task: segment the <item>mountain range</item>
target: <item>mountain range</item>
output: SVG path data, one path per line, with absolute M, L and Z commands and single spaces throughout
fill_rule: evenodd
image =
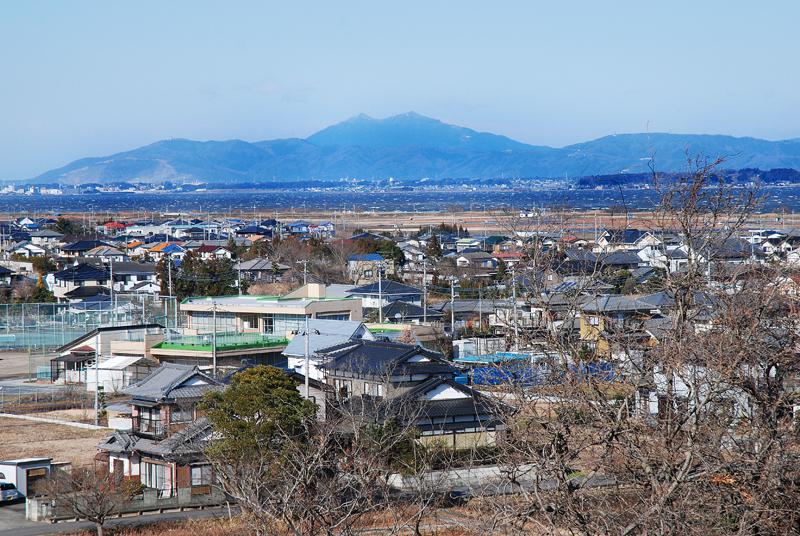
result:
M 652 158 L 658 171 L 679 171 L 685 168 L 687 155 L 726 156 L 724 167 L 729 169 L 756 168 L 764 169 L 787 168 L 800 169 L 800 139 L 773 141 L 747 137 L 650 133 L 612 135 L 560 148 L 529 145 L 504 136 L 448 124 L 410 112 L 383 119 L 376 119 L 363 114 L 326 128 L 307 137 L 250 142 L 239 140 L 217 141 L 197 141 L 186 139 L 171 139 L 107 156 L 83 158 L 35 177 L 33 182 L 75 184 L 91 182 L 106 183 L 124 181 L 155 182 L 172 181 L 239 182 L 316 180 L 335 181 L 342 178 L 418 180 L 424 178 L 557 178 L 609 174 L 647 172 Z

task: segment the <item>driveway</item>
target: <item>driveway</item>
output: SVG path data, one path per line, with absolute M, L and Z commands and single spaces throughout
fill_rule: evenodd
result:
M 25 501 L 15 503 L 0 505 L 0 534 L 16 534 L 16 531 L 30 527 L 35 527 L 41 524 L 25 520 Z

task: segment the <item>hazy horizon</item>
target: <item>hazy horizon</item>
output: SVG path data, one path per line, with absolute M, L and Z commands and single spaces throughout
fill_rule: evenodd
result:
M 26 2 L 6 7 L 0 22 L 0 43 L 7 54 L 0 58 L 5 80 L 0 86 L 3 120 L 0 124 L 0 178 L 24 179 L 82 157 L 107 155 L 169 138 L 258 140 L 303 137 L 362 112 L 378 119 L 412 110 L 452 124 L 506 136 L 528 144 L 560 147 L 609 135 L 637 132 L 728 135 L 776 140 L 800 138 L 800 72 L 792 67 L 797 46 L 793 31 L 800 5 L 787 1 L 761 5 L 712 1 L 697 5 L 685 0 L 657 6 L 628 1 L 603 6 L 591 1 L 549 6 L 517 1 L 495 6 L 470 1 L 449 5 L 412 2 L 400 6 L 353 2 L 275 5 L 247 1 L 231 5 L 208 2 L 113 4 L 87 0 L 68 3 Z

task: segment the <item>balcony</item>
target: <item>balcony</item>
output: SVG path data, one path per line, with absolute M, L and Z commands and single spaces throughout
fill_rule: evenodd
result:
M 163 438 L 166 434 L 166 427 L 160 419 L 151 419 L 138 416 L 134 416 L 132 419 L 132 428 L 135 433 L 155 438 Z

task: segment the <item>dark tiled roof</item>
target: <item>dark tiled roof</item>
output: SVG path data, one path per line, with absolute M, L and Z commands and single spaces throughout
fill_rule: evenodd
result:
M 593 263 L 597 262 L 597 256 L 590 250 L 574 248 L 564 250 L 565 256 L 565 260 L 575 262 L 589 263 Z
M 588 312 L 610 313 L 615 312 L 648 312 L 656 307 L 650 303 L 624 295 L 605 295 L 592 299 L 581 306 L 581 310 Z
M 98 449 L 109 452 L 121 453 L 126 452 L 138 452 L 151 455 L 155 455 L 170 460 L 174 460 L 182 458 L 196 458 L 202 456 L 203 449 L 210 435 L 212 427 L 209 421 L 205 418 L 200 418 L 182 430 L 160 441 L 138 436 L 130 432 L 118 430 L 99 444 Z
M 69 292 L 64 295 L 67 298 L 85 298 L 98 295 L 108 295 L 110 291 L 107 287 L 95 286 L 92 285 L 88 286 L 84 286 L 78 287 Z
M 97 268 L 88 264 L 83 263 L 71 266 L 54 274 L 55 279 L 65 281 L 77 282 L 84 281 L 92 281 L 107 280 L 109 277 L 108 273 L 105 269 Z
M 647 233 L 646 232 L 638 229 L 609 229 L 604 234 L 605 238 L 611 243 L 633 244 L 643 236 Z
M 636 254 L 632 252 L 622 251 L 616 251 L 607 255 L 601 256 L 600 260 L 603 265 L 610 266 L 622 266 L 637 265 L 643 262 L 641 258 Z
M 502 414 L 507 407 L 482 395 L 478 392 L 449 378 L 430 378 L 400 396 L 388 399 L 383 399 L 367 396 L 359 396 L 351 398 L 346 407 L 352 415 L 360 415 L 379 422 L 384 422 L 389 419 L 398 419 L 402 422 L 413 423 L 419 430 L 455 430 L 475 426 L 475 421 L 480 421 L 482 426 L 489 427 L 496 426 L 502 422 Z M 461 392 L 466 396 L 462 398 L 427 400 L 426 394 L 443 385 Z M 456 417 L 472 417 L 472 420 L 461 420 L 457 422 L 443 422 L 433 423 L 432 418 L 440 421 Z
M 115 279 L 117 275 L 140 274 L 155 274 L 156 263 L 134 262 L 113 262 L 113 268 Z
M 390 375 L 455 373 L 457 369 L 445 360 L 442 354 L 428 350 L 422 347 L 387 341 L 369 340 L 357 340 L 340 344 L 317 352 L 327 358 L 322 367 L 331 372 L 349 373 L 375 377 L 385 377 Z M 424 361 L 413 361 L 418 356 L 428 359 Z
M 272 230 L 259 226 L 250 225 L 236 230 L 235 233 L 238 234 L 249 234 L 268 235 L 272 235 Z
M 100 443 L 97 445 L 98 449 L 109 452 L 121 453 L 131 451 L 139 439 L 138 437 L 127 431 L 121 430 L 116 430 L 112 435 L 106 438 Z
M 391 295 L 404 294 L 408 295 L 410 294 L 421 295 L 422 291 L 418 288 L 391 280 L 382 280 L 380 286 L 380 293 L 385 296 Z M 351 289 L 347 294 L 364 295 L 375 295 L 379 294 L 379 286 L 378 282 L 372 283 Z
M 125 393 L 130 395 L 135 399 L 139 399 L 158 402 L 179 398 L 199 398 L 207 391 L 218 386 L 219 382 L 199 371 L 198 367 L 194 366 L 169 363 L 165 363 L 138 382 L 126 389 Z M 199 376 L 206 382 L 204 385 L 182 386 L 180 385 L 195 376 Z
M 245 271 L 271 271 L 275 269 L 279 271 L 284 271 L 290 269 L 290 266 L 267 259 L 256 258 L 246 261 L 242 261 L 237 264 L 236 268 Z
M 80 240 L 64 246 L 61 251 L 68 252 L 79 252 L 88 251 L 96 247 L 101 246 L 110 246 L 107 243 L 99 240 Z
M 387 319 L 404 318 L 424 318 L 424 313 L 423 308 L 414 304 L 398 300 L 390 303 L 382 308 L 383 317 Z M 438 318 L 442 316 L 442 312 L 428 308 L 427 312 L 427 316 L 433 318 Z
M 363 233 L 352 235 L 349 240 L 373 239 L 380 240 L 385 240 L 390 241 L 390 239 L 382 235 L 374 233 L 367 232 L 363 232 Z

